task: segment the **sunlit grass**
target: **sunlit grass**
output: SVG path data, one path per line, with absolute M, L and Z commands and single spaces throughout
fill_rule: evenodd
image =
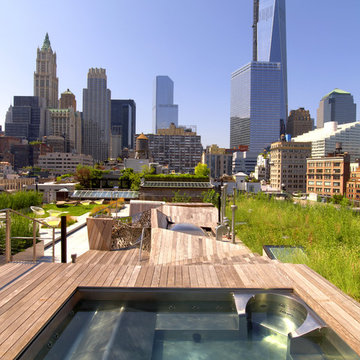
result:
M 246 225 L 236 225 L 237 236 L 253 251 L 262 254 L 262 245 L 281 245 L 302 246 L 308 257 L 300 260 L 355 299 L 360 300 L 360 216 L 349 209 L 318 205 L 302 207 L 289 202 L 270 200 L 264 196 L 247 197 L 241 194 L 236 201 L 238 208 L 235 217 L 235 223 L 246 222 Z M 231 217 L 231 212 L 228 208 L 228 216 Z

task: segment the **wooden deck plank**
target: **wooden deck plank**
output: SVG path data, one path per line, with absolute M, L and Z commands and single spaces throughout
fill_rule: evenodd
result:
M 160 276 L 159 287 L 166 287 L 168 274 L 168 266 L 165 265 L 161 267 L 161 272 Z
M 151 287 L 152 282 L 154 273 L 155 271 L 155 266 L 150 265 L 146 267 L 147 269 L 143 284 L 142 286 L 145 287 Z
M 176 266 L 172 265 L 170 266 L 169 266 L 167 282 L 167 286 L 170 287 L 174 287 L 175 285 L 175 267 Z
M 141 269 L 135 284 L 135 287 L 142 287 L 145 280 L 146 275 L 148 271 L 148 267 L 144 266 L 140 268 Z
M 134 265 L 133 271 L 131 275 L 127 284 L 125 285 L 128 287 L 134 287 L 138 276 L 140 272 L 141 268 L 141 266 L 137 265 L 135 267 Z
M 77 266 L 71 267 L 66 275 L 61 277 L 61 280 L 65 280 L 65 282 L 59 281 L 58 286 L 54 292 L 47 293 L 47 301 L 40 299 L 37 304 L 38 305 L 37 309 L 32 316 L 33 321 L 24 321 L 18 329 L 18 330 L 12 333 L 6 340 L 6 344 L 2 344 L 0 348 L 0 358 L 14 358 L 20 349 L 24 347 L 36 334 L 42 324 L 46 323 L 51 316 L 75 289 L 78 283 L 87 273 L 89 269 L 87 266 L 81 265 Z
M 38 286 L 41 286 L 42 281 L 58 269 L 62 265 L 58 264 L 49 268 L 49 267 L 44 264 L 44 265 L 38 267 L 34 277 L 34 273 L 28 273 L 20 279 L 15 283 L 13 283 L 4 289 L 0 294 L 0 315 L 16 304 L 18 300 L 19 301 L 30 292 Z
M 15 263 L 12 263 L 0 266 L 0 289 L 5 286 L 26 271 L 30 269 L 35 264 L 23 265 L 25 264 Z
M 151 287 L 158 287 L 160 282 L 161 272 L 162 267 L 158 265 L 155 265 L 154 268 L 154 273 L 151 282 Z
M 191 287 L 199 287 L 199 285 L 197 277 L 195 265 L 194 267 L 193 265 L 188 267 L 189 271 L 190 283 Z

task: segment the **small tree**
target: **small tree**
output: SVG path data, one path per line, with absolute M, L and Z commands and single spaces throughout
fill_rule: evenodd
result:
M 90 188 L 91 176 L 91 167 L 82 165 L 78 165 L 74 176 L 77 181 L 79 182 L 81 187 L 84 188 Z
M 204 176 L 208 177 L 210 173 L 210 169 L 208 168 L 207 164 L 198 163 L 198 164 L 195 168 L 195 175 L 200 176 Z

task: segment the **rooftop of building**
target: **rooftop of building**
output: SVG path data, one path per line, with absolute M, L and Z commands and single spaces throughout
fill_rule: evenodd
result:
M 65 94 L 66 96 L 66 94 L 71 95 L 75 95 L 68 89 L 62 93 L 61 94 L 61 95 Z
M 348 129 L 360 127 L 360 122 L 353 122 L 339 125 L 335 122 L 326 122 L 323 128 L 316 129 L 298 136 L 293 138 L 292 137 L 292 141 L 299 142 L 305 142 L 323 140 L 330 137 L 340 133 Z
M 336 88 L 330 92 L 323 97 L 322 100 L 330 96 L 331 95 L 335 94 L 346 95 L 351 95 L 350 92 L 345 91 L 337 88 Z
M 311 149 L 311 142 L 307 141 L 301 142 L 282 141 L 278 141 L 271 144 L 271 150 L 279 148 L 302 148 Z
M 263 291 L 277 291 L 287 289 L 304 301 L 360 355 L 360 304 L 350 298 L 306 265 L 286 263 L 271 260 L 253 253 L 237 239 L 237 244 L 232 244 L 228 239 L 217 240 L 213 237 L 195 236 L 169 230 L 162 225 L 170 218 L 175 223 L 184 222 L 204 227 L 215 228 L 217 221 L 217 211 L 214 207 L 197 206 L 202 204 L 159 204 L 159 207 L 151 209 L 151 247 L 149 251 L 143 251 L 139 260 L 139 249 L 133 248 L 120 251 L 109 251 L 89 250 L 78 258 L 75 264 L 43 263 L 39 264 L 11 263 L 1 266 L 0 289 L 0 317 L 2 341 L 0 348 L 0 358 L 16 358 L 27 345 L 38 335 L 41 330 L 77 289 L 81 287 L 100 290 L 126 288 L 130 291 L 151 288 L 154 293 L 158 290 L 190 289 L 237 289 Z

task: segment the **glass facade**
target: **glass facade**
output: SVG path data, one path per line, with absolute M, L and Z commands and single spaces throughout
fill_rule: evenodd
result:
M 280 131 L 281 103 L 281 63 L 259 62 L 251 62 L 232 74 L 231 85 L 231 132 L 230 147 L 236 147 L 240 145 L 249 145 L 248 151 L 257 154 L 261 153 L 263 149 L 278 139 Z
M 11 116 L 6 117 L 12 122 L 5 122 L 5 136 L 12 136 L 21 137 L 28 140 L 29 142 L 39 140 L 44 135 L 45 123 L 45 99 L 34 96 L 14 96 L 14 106 L 8 111 L 11 111 Z
M 353 96 L 349 93 L 339 89 L 335 89 L 330 93 L 322 98 L 320 102 L 319 107 L 317 111 L 317 128 L 324 128 L 324 123 L 331 122 L 336 122 L 340 125 L 342 124 L 351 123 L 356 121 L 356 105 L 354 102 Z
M 257 61 L 276 62 L 281 64 L 281 119 L 286 122 L 288 110 L 287 109 L 287 62 L 286 39 L 286 21 L 285 0 L 259 0 L 259 17 L 257 25 Z
M 170 124 L 174 123 L 177 128 L 178 124 L 178 105 L 174 105 L 174 84 L 170 77 L 166 76 L 156 76 L 154 83 L 153 112 L 153 133 L 156 134 L 158 129 L 165 129 L 169 128 Z
M 127 147 L 125 148 L 134 149 L 134 138 L 136 130 L 136 105 L 134 100 L 128 99 L 130 100 L 111 100 L 111 131 L 113 135 L 121 135 L 122 144 L 122 148 Z

